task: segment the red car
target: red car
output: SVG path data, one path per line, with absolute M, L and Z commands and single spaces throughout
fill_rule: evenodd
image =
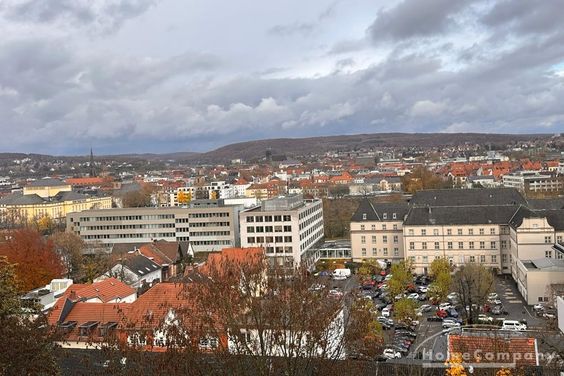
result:
M 444 319 L 444 318 L 448 316 L 448 313 L 444 310 L 440 309 L 442 310 L 438 310 L 436 314 L 439 317 Z

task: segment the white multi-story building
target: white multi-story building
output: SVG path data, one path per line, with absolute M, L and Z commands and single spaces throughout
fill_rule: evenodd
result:
M 176 241 L 189 242 L 195 251 L 218 251 L 226 247 L 236 247 L 240 246 L 239 235 L 239 212 L 244 209 L 242 205 L 224 205 L 222 200 L 195 200 L 187 207 L 129 208 L 121 209 L 87 210 L 67 215 L 67 231 L 72 231 L 78 235 L 86 242 L 108 244 L 149 242 L 156 240 Z
M 180 192 L 190 195 L 191 199 L 224 199 L 245 196 L 240 194 L 240 190 L 238 186 L 229 184 L 224 181 L 217 181 L 204 185 L 192 185 L 178 188 L 173 192 L 169 193 L 169 206 L 181 206 L 182 204 L 178 202 L 178 196 Z
M 547 174 L 541 174 L 536 171 L 521 171 L 516 173 L 504 175 L 502 178 L 503 185 L 504 187 L 515 188 L 521 191 L 542 192 L 555 192 L 564 190 L 564 182 L 558 177 Z
M 265 248 L 267 256 L 272 258 L 282 266 L 293 267 L 304 265 L 309 268 L 319 259 L 319 253 L 314 246 L 323 239 L 324 234 L 322 201 L 318 199 L 310 200 L 304 200 L 301 195 L 297 195 L 264 200 L 259 207 L 246 210 L 240 213 L 241 232 L 241 247 L 253 247 L 260 246 Z

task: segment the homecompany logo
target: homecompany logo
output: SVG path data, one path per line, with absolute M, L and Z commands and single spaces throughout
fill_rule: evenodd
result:
M 537 366 L 542 362 L 547 365 L 557 358 L 555 353 L 539 353 L 536 338 L 530 338 L 528 333 L 521 331 L 517 332 L 504 330 L 488 325 L 474 325 L 452 328 L 428 337 L 420 344 L 414 350 L 418 357 L 423 360 L 422 367 L 427 368 L 461 368 L 469 370 L 477 368 L 511 369 L 523 366 Z

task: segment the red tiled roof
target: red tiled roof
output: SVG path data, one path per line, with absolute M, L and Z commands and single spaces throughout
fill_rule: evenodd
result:
M 189 301 L 183 293 L 184 285 L 180 284 L 163 282 L 155 285 L 142 295 L 134 302 L 132 303 L 127 316 L 128 326 L 138 328 L 154 327 L 155 325 L 159 325 L 166 316 L 170 309 L 178 309 L 188 305 Z
M 450 335 L 448 341 L 449 353 L 459 353 L 468 354 L 473 359 L 465 360 L 469 362 L 496 363 L 512 363 L 514 360 L 517 366 L 530 365 L 536 365 L 537 360 L 536 341 L 534 338 L 498 338 L 466 335 Z M 474 358 L 478 355 L 478 359 Z M 509 358 L 503 356 L 508 356 Z

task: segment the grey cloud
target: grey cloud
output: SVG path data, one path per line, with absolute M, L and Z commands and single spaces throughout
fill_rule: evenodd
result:
M 26 0 L 5 0 L 0 6 L 0 16 L 11 21 L 42 24 L 56 24 L 62 27 L 71 26 L 75 28 L 87 28 L 98 33 L 104 33 L 116 30 L 128 19 L 138 16 L 155 4 L 157 0 L 50 0 L 46 1 Z
M 311 34 L 315 29 L 316 25 L 313 23 L 306 23 L 294 22 L 294 23 L 283 25 L 276 25 L 272 27 L 268 30 L 268 34 L 276 36 L 282 36 L 284 37 L 294 35 L 298 35 L 307 36 Z
M 496 3 L 492 9 L 487 14 L 482 17 L 481 21 L 486 25 L 490 27 L 502 27 L 507 28 L 511 31 L 518 34 L 527 33 L 535 33 L 550 32 L 555 29 L 563 29 L 562 16 L 564 9 L 564 3 L 560 0 L 546 0 L 538 1 L 516 0 L 504 0 Z
M 372 40 L 376 42 L 384 40 L 402 40 L 417 37 L 424 37 L 433 35 L 446 31 L 453 23 L 453 15 L 469 5 L 473 1 L 467 0 L 404 0 L 396 6 L 385 10 L 380 10 L 376 19 L 368 30 L 369 35 Z

